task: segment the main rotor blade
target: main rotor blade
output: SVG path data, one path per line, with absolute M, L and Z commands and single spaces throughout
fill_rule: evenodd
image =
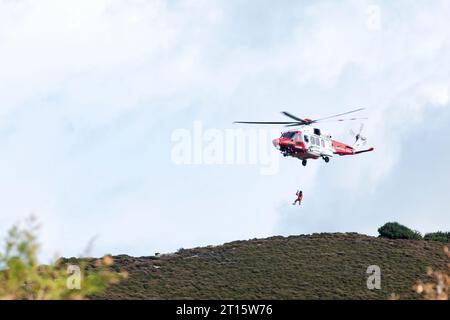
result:
M 293 115 L 285 111 L 282 111 L 281 113 L 286 116 L 299 122 L 304 123 L 306 122 L 304 120 Z
M 285 127 L 289 127 L 302 126 L 304 125 L 304 123 L 296 122 L 298 123 L 293 123 L 285 126 Z
M 330 120 L 328 121 L 348 121 L 363 120 L 367 120 L 368 118 L 366 117 L 364 118 L 346 118 L 342 119 Z
M 315 122 L 316 122 L 329 119 L 337 117 L 348 114 L 364 110 L 364 108 L 360 108 L 355 110 L 354 110 L 339 114 L 327 117 L 314 120 L 312 121 Z
M 342 119 L 336 119 L 326 120 L 323 122 L 330 122 L 341 121 L 339 122 L 346 121 L 363 120 L 367 120 L 369 118 L 344 118 Z M 315 123 L 317 121 L 314 121 L 311 123 Z
M 232 123 L 239 124 L 292 124 L 296 122 L 293 122 L 262 122 L 258 122 L 242 121 L 236 121 Z

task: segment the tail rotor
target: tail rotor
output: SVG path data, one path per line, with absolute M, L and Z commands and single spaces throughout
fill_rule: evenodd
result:
M 365 124 L 361 123 L 358 133 L 356 133 L 352 130 L 350 130 L 350 134 L 355 138 L 355 143 L 354 141 L 353 146 L 358 148 L 366 145 L 367 141 L 367 138 L 363 136 L 362 135 L 362 131 L 364 127 L 364 125 Z

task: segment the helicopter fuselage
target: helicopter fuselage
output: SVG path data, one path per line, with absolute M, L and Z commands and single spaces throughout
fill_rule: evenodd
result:
M 306 165 L 306 160 L 313 159 L 323 158 L 327 163 L 333 155 L 338 155 L 342 156 L 347 155 L 353 155 L 361 152 L 356 151 L 353 147 L 339 141 L 332 139 L 331 135 L 316 128 L 306 126 L 299 130 L 293 130 L 282 133 L 281 137 L 273 140 L 274 146 L 285 156 L 289 156 L 297 158 L 303 161 L 303 165 Z M 367 149 L 365 152 L 374 150 Z

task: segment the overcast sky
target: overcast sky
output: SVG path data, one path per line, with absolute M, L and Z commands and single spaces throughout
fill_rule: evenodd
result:
M 55 252 L 68 256 L 80 254 L 92 238 L 96 237 L 92 255 L 113 254 L 148 255 L 201 245 L 217 244 L 238 239 L 319 232 L 349 231 L 377 235 L 377 227 L 388 221 L 397 221 L 422 232 L 450 229 L 450 215 L 448 203 L 450 150 L 450 2 L 445 0 L 423 1 L 321 1 L 101 0 L 62 1 L 58 0 L 0 0 L 0 233 L 33 212 L 42 223 L 41 236 L 46 257 Z M 195 121 L 201 121 L 204 130 L 214 129 L 225 132 L 234 120 L 284 120 L 278 111 L 287 110 L 301 117 L 317 118 L 365 106 L 365 134 L 376 151 L 354 157 L 333 158 L 327 165 L 322 161 L 311 161 L 303 168 L 299 160 L 281 158 L 269 142 L 277 135 L 266 126 L 268 152 L 280 161 L 276 174 L 262 175 L 260 165 L 182 165 L 172 162 L 173 134 L 178 129 L 193 130 Z M 357 130 L 359 123 L 325 123 L 320 126 L 342 142 L 351 142 L 350 128 Z M 301 208 L 291 206 L 298 188 L 306 194 Z

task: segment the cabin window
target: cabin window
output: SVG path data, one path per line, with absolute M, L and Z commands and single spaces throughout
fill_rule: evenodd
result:
M 284 138 L 293 139 L 296 133 L 294 132 L 286 132 L 282 134 L 283 139 Z
M 319 136 L 320 136 L 321 132 L 320 133 L 320 129 L 314 128 L 314 134 L 315 134 Z

